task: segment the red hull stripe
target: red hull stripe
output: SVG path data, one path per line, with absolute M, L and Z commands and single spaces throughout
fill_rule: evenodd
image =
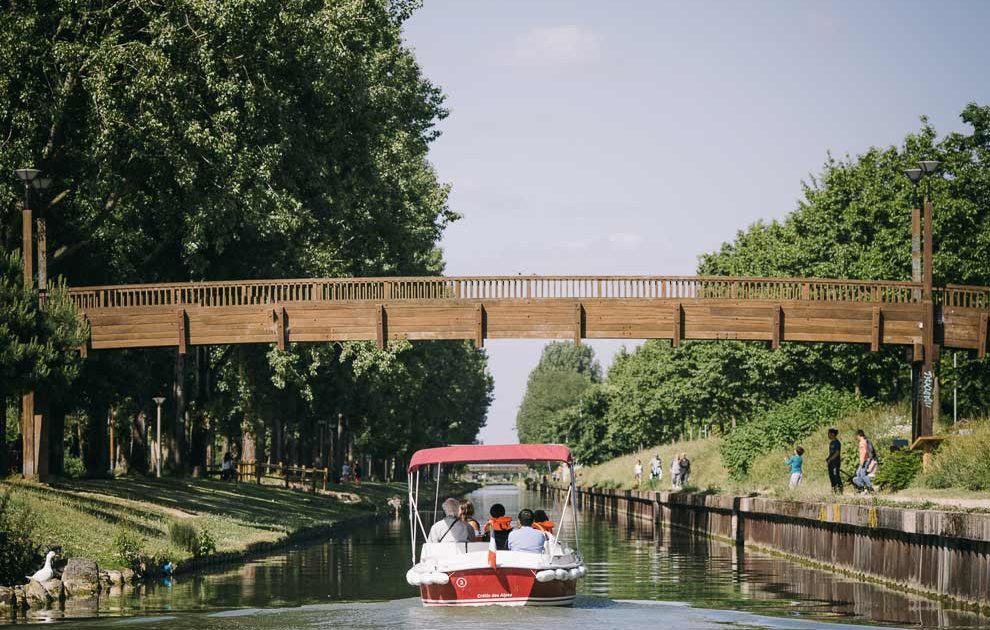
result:
M 468 599 L 448 600 L 422 599 L 423 604 L 429 606 L 468 606 L 489 605 L 493 604 L 500 605 L 568 605 L 574 602 L 575 596 L 554 597 L 535 597 L 501 598 Z

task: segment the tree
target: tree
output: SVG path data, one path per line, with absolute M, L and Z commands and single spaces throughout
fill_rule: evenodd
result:
M 521 442 L 553 442 L 566 440 L 566 434 L 560 434 L 561 423 L 554 418 L 557 413 L 578 403 L 583 392 L 601 379 L 601 367 L 594 358 L 594 350 L 588 346 L 579 346 L 571 342 L 555 342 L 545 345 L 540 361 L 530 374 L 527 383 L 527 388 L 516 419 L 516 428 Z
M 0 411 L 0 435 L 3 439 L 0 449 L 0 476 L 6 474 L 8 463 L 6 449 L 7 400 L 17 394 L 38 388 L 53 391 L 64 390 L 78 374 L 79 364 L 78 349 L 88 337 L 88 328 L 76 318 L 75 311 L 67 295 L 64 284 L 59 280 L 54 283 L 42 306 L 37 292 L 24 287 L 22 276 L 21 259 L 18 252 L 0 252 Z

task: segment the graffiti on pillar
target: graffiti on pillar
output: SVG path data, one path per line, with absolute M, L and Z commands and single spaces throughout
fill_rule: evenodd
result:
M 932 408 L 934 400 L 934 378 L 932 370 L 926 370 L 922 376 L 922 403 L 927 408 Z

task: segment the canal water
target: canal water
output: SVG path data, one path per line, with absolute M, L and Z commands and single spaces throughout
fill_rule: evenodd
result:
M 582 512 L 579 516 L 579 544 L 590 572 L 579 584 L 579 596 L 574 608 L 422 608 L 417 590 L 407 585 L 404 576 L 411 562 L 407 520 L 385 520 L 354 528 L 344 537 L 293 548 L 232 568 L 203 575 L 181 577 L 126 591 L 121 597 L 102 597 L 97 607 L 70 600 L 65 610 L 37 614 L 25 621 L 57 621 L 61 627 L 166 630 L 349 628 L 558 628 L 665 628 L 683 630 L 727 628 L 792 628 L 829 630 L 849 625 L 949 628 L 990 627 L 990 619 L 970 612 L 945 608 L 933 601 L 796 564 L 780 558 L 741 550 L 682 530 L 661 527 L 611 514 Z M 491 486 L 470 495 L 481 515 L 494 502 L 502 503 L 511 515 L 523 507 L 541 507 L 539 495 L 518 491 L 514 486 Z

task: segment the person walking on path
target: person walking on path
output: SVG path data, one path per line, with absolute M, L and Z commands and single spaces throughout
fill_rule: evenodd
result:
M 803 459 L 804 449 L 800 446 L 795 447 L 795 454 L 785 460 L 790 468 L 790 476 L 789 485 L 790 489 L 794 489 L 799 485 L 803 478 Z
M 672 457 L 670 470 L 671 476 L 671 484 L 673 489 L 678 489 L 681 485 L 680 458 L 680 455 L 676 454 Z
M 838 430 L 834 428 L 828 429 L 829 447 L 829 451 L 826 460 L 828 474 L 833 494 L 842 494 L 843 490 L 843 485 L 840 474 L 841 458 L 841 443 L 838 439 Z
M 688 484 L 688 482 L 691 470 L 691 463 L 686 453 L 682 452 L 679 457 L 679 470 L 680 474 L 679 485 L 682 488 Z
M 637 459 L 634 468 L 634 478 L 637 489 L 641 486 L 642 471 L 643 469 L 640 459 Z
M 878 464 L 875 450 L 873 444 L 866 438 L 864 430 L 860 429 L 856 431 L 856 436 L 859 443 L 859 465 L 855 474 L 852 480 L 853 485 L 864 494 L 870 493 L 874 490 L 872 482 L 872 478 L 876 471 Z
M 650 481 L 662 479 L 662 465 L 660 457 L 658 453 L 653 456 L 650 462 Z

